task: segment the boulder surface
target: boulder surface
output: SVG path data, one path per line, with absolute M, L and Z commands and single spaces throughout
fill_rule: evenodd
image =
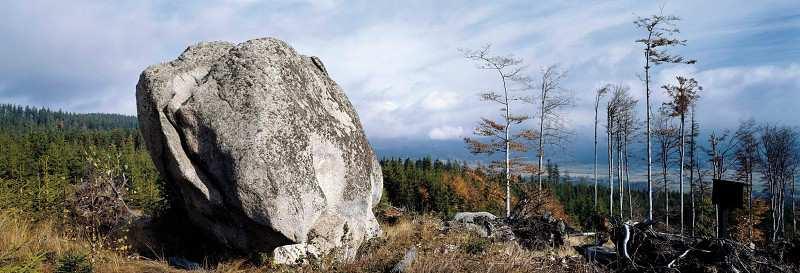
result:
M 148 67 L 140 76 L 136 94 L 140 129 L 153 160 L 173 194 L 173 205 L 183 207 L 192 223 L 207 231 L 210 237 L 231 248 L 242 251 L 272 251 L 276 249 L 326 253 L 336 249 L 341 257 L 353 257 L 360 243 L 379 234 L 381 230 L 371 209 L 380 201 L 383 183 L 380 166 L 367 140 L 357 114 L 341 88 L 330 77 L 319 58 L 300 55 L 285 42 L 272 38 L 261 38 L 235 45 L 227 42 L 205 42 L 188 47 L 176 60 Z

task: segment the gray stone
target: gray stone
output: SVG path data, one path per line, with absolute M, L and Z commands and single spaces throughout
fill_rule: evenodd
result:
M 417 258 L 417 248 L 413 245 L 404 255 L 403 259 L 398 262 L 390 271 L 392 273 L 398 273 L 407 272 L 409 268 Z
M 476 223 L 488 220 L 491 221 L 496 219 L 497 217 L 491 213 L 487 212 L 459 212 L 454 215 L 453 221 L 463 223 Z
M 176 196 L 172 204 L 184 208 L 192 222 L 206 230 L 212 237 L 227 246 L 243 251 L 270 251 L 280 246 L 298 244 L 312 245 L 323 253 L 336 249 L 345 257 L 352 257 L 362 241 L 380 234 L 380 228 L 371 209 L 380 201 L 383 181 L 379 164 L 366 138 L 357 115 L 343 91 L 329 76 L 319 58 L 301 55 L 284 42 L 273 38 L 261 38 L 235 45 L 225 42 L 206 42 L 188 47 L 176 60 L 148 67 L 140 76 L 136 94 L 140 129 L 155 164 Z
M 511 228 L 504 222 L 502 218 L 498 218 L 494 215 L 488 212 L 460 212 L 455 214 L 452 220 L 448 222 L 448 226 L 452 228 L 463 229 L 477 233 L 480 237 L 495 239 L 499 241 L 512 241 L 516 239 Z
M 273 252 L 273 262 L 279 264 L 297 265 L 306 263 L 310 260 L 312 260 L 320 258 L 321 252 L 314 245 L 310 245 L 302 243 L 300 244 L 296 244 L 281 246 L 276 248 Z

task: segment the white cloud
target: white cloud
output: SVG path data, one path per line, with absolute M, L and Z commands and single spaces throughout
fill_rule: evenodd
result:
M 460 126 L 456 127 L 448 126 L 442 126 L 440 127 L 434 128 L 430 131 L 428 135 L 430 139 L 436 140 L 440 140 L 459 139 L 465 136 L 464 129 Z
M 712 124 L 724 128 L 731 128 L 740 120 L 752 118 L 760 122 L 775 122 L 794 126 L 798 125 L 797 116 L 792 114 L 800 101 L 800 64 L 794 63 L 789 65 L 781 66 L 770 65 L 750 67 L 730 67 L 714 69 L 698 72 L 696 78 L 703 88 L 698 106 L 698 112 L 701 108 L 703 113 L 699 115 L 706 124 Z
M 577 106 L 565 116 L 576 130 L 591 128 L 593 121 L 593 92 L 600 83 L 624 83 L 631 86 L 631 93 L 642 100 L 639 111 L 643 113 L 643 88 L 636 75 L 642 73 L 641 49 L 634 41 L 640 34 L 631 23 L 636 17 L 658 11 L 659 3 L 604 2 L 588 4 L 581 2 L 494 2 L 484 5 L 471 5 L 456 1 L 363 2 L 321 1 L 273 1 L 233 0 L 216 3 L 123 1 L 112 3 L 77 0 L 68 2 L 44 1 L 25 1 L 7 5 L 0 9 L 0 34 L 14 43 L 0 43 L 0 87 L 0 98 L 6 101 L 30 103 L 76 111 L 109 111 L 133 114 L 135 110 L 134 89 L 140 71 L 148 65 L 173 59 L 188 45 L 205 40 L 226 40 L 238 42 L 257 37 L 272 36 L 286 40 L 302 54 L 320 56 L 332 76 L 344 89 L 356 108 L 367 133 L 372 138 L 415 138 L 450 139 L 462 137 L 480 117 L 498 117 L 498 106 L 480 102 L 475 94 L 487 90 L 499 90 L 500 82 L 491 71 L 478 70 L 458 53 L 457 48 L 474 48 L 492 42 L 494 53 L 503 55 L 511 53 L 524 58 L 531 68 L 525 73 L 534 74 L 540 66 L 558 63 L 571 72 L 563 86 L 575 92 Z M 732 38 L 749 34 L 766 32 L 773 26 L 752 23 L 784 11 L 797 10 L 797 1 L 775 2 L 770 5 L 760 5 L 749 2 L 730 4 L 670 1 L 665 10 L 681 15 L 682 37 L 689 39 L 689 45 L 676 51 L 700 60 L 699 66 L 663 66 L 655 70 L 654 107 L 665 99 L 658 86 L 678 73 L 694 74 L 706 89 L 700 104 L 707 108 L 708 123 L 716 123 L 721 117 L 712 113 L 751 113 L 766 120 L 780 120 L 785 116 L 769 112 L 798 100 L 778 100 L 773 98 L 797 97 L 797 65 L 746 62 L 732 54 L 725 67 L 704 61 L 720 54 L 719 47 L 735 54 L 740 42 Z M 791 55 L 797 44 L 774 44 L 770 39 L 771 55 Z M 515 109 L 533 111 L 532 105 L 520 105 Z M 749 97 L 748 101 L 740 102 L 740 96 Z M 707 16 L 719 13 L 731 16 Z
M 458 105 L 461 99 L 456 93 L 450 92 L 433 92 L 428 95 L 423 99 L 422 104 L 423 108 L 430 110 L 446 110 L 453 107 Z

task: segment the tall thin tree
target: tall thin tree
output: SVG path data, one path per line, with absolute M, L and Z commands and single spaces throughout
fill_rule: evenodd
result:
M 609 197 L 609 216 L 613 216 L 614 212 L 614 170 L 613 172 L 614 164 L 614 134 L 615 126 L 614 119 L 616 111 L 616 106 L 613 100 L 608 100 L 606 107 L 606 117 L 607 121 L 606 123 L 607 145 L 608 167 L 608 175 Z
M 512 152 L 527 152 L 527 147 L 522 140 L 534 138 L 533 133 L 527 130 L 519 130 L 512 134 L 512 125 L 518 125 L 529 118 L 524 115 L 513 115 L 511 108 L 514 101 L 524 100 L 524 96 L 515 96 L 512 91 L 511 85 L 521 80 L 522 60 L 513 56 L 490 55 L 490 44 L 477 50 L 461 49 L 466 59 L 476 62 L 479 69 L 488 70 L 496 72 L 502 85 L 502 93 L 487 91 L 480 94 L 481 100 L 501 105 L 501 117 L 498 121 L 482 118 L 474 133 L 481 139 L 465 138 L 466 143 L 472 153 L 492 154 L 496 152 L 501 152 L 505 154 L 504 167 L 506 194 L 505 199 L 506 217 L 510 217 L 511 207 L 511 190 Z
M 695 79 L 680 76 L 676 77 L 677 85 L 666 84 L 662 87 L 673 100 L 663 104 L 671 110 L 671 115 L 679 118 L 679 149 L 680 153 L 679 174 L 680 213 L 680 234 L 684 235 L 684 215 L 685 211 L 684 200 L 684 180 L 685 158 L 685 117 L 691 105 L 695 103 L 699 96 L 697 93 L 703 89 Z
M 729 131 L 724 129 L 720 135 L 713 131 L 709 136 L 708 141 L 709 145 L 708 149 L 703 149 L 707 152 L 708 160 L 712 166 L 712 175 L 713 179 L 722 179 L 730 166 L 730 161 L 726 160 L 730 157 L 736 146 L 736 141 L 734 137 L 729 137 Z M 720 233 L 718 219 L 718 217 L 714 217 L 714 228 L 717 237 Z M 718 205 L 714 205 L 715 214 L 718 215 L 719 211 Z
M 610 119 L 611 125 L 612 143 L 617 155 L 617 169 L 619 196 L 619 209 L 620 217 L 624 218 L 624 209 L 626 190 L 625 178 L 626 176 L 626 147 L 630 139 L 630 135 L 633 133 L 635 120 L 634 111 L 637 101 L 630 96 L 628 87 L 623 85 L 614 85 L 609 102 L 611 111 L 609 112 L 613 118 Z M 628 199 L 629 207 L 632 201 L 629 194 Z
M 561 70 L 555 64 L 542 69 L 540 81 L 538 84 L 536 101 L 539 105 L 538 144 L 538 148 L 537 152 L 539 173 L 538 178 L 538 186 L 540 191 L 542 188 L 542 170 L 544 159 L 546 145 L 554 145 L 559 146 L 563 144 L 569 134 L 564 123 L 563 110 L 573 104 L 572 98 L 568 91 L 560 86 L 562 80 L 566 79 L 566 72 Z
M 770 239 L 773 243 L 785 234 L 785 194 L 788 186 L 792 181 L 800 163 L 798 141 L 798 133 L 788 127 L 780 127 L 772 125 L 767 125 L 762 128 L 760 146 L 761 166 L 760 170 L 762 173 L 767 186 L 770 202 L 770 208 L 772 215 L 771 235 Z
M 635 111 L 638 100 L 635 100 L 628 92 L 629 88 L 626 86 L 620 91 L 623 93 L 622 98 L 623 103 L 622 104 L 620 114 L 618 115 L 619 119 L 620 138 L 622 143 L 620 150 L 620 154 L 623 163 L 621 167 L 624 178 L 625 187 L 627 191 L 629 211 L 629 219 L 633 219 L 633 198 L 631 194 L 630 177 L 629 164 L 630 164 L 628 148 L 636 132 L 639 128 L 637 126 L 638 122 Z
M 629 87 L 622 85 L 612 85 L 610 88 L 611 95 L 606 105 L 607 128 L 609 188 L 609 211 L 610 215 L 614 215 L 614 202 L 619 201 L 619 217 L 623 218 L 624 194 L 625 196 L 624 185 L 623 160 L 622 143 L 624 127 L 626 127 L 627 117 L 633 113 L 631 112 L 636 102 L 628 94 Z M 614 200 L 614 185 L 615 175 L 617 175 L 619 195 L 618 193 L 618 200 Z M 615 152 L 617 156 L 615 160 L 614 156 Z M 616 160 L 616 170 L 614 161 Z
M 594 176 L 594 206 L 595 210 L 597 209 L 598 197 L 598 170 L 597 165 L 598 157 L 597 155 L 598 137 L 597 129 L 598 125 L 598 117 L 600 102 L 601 98 L 607 93 L 610 88 L 610 85 L 606 85 L 599 89 L 595 93 L 595 105 L 594 112 L 595 110 L 594 123 L 594 170 L 593 168 Z
M 753 231 L 753 213 L 752 209 L 753 191 L 753 175 L 758 157 L 758 139 L 756 135 L 757 131 L 756 123 L 752 118 L 741 122 L 735 134 L 737 141 L 737 147 L 735 152 L 736 170 L 736 176 L 737 180 L 743 181 L 749 185 L 748 190 L 748 240 L 752 241 Z
M 696 150 L 697 138 L 699 134 L 699 123 L 697 123 L 695 113 L 696 105 L 692 105 L 691 109 L 690 134 L 690 141 L 689 153 L 690 159 L 689 166 L 689 180 L 691 215 L 691 235 L 695 237 L 697 219 L 696 214 L 695 172 L 695 168 L 697 168 L 696 159 Z
M 648 219 L 653 220 L 652 172 L 652 159 L 651 128 L 650 75 L 651 69 L 655 66 L 667 63 L 677 63 L 694 64 L 695 60 L 688 60 L 681 56 L 670 54 L 666 48 L 685 45 L 686 40 L 682 40 L 672 37 L 680 32 L 676 25 L 680 18 L 676 16 L 659 14 L 648 17 L 640 17 L 633 23 L 637 28 L 643 30 L 646 34 L 646 36 L 635 41 L 643 45 L 645 66 L 644 67 L 645 77 L 644 77 L 646 96 L 646 115 L 647 161 L 648 205 Z
M 668 229 L 670 225 L 670 206 L 669 208 L 670 195 L 668 174 L 670 161 L 672 158 L 674 149 L 677 145 L 677 130 L 673 124 L 673 118 L 666 109 L 662 108 L 656 118 L 655 122 L 656 126 L 654 132 L 655 138 L 659 148 L 659 157 L 661 161 L 662 172 L 663 192 L 664 194 L 665 222 Z

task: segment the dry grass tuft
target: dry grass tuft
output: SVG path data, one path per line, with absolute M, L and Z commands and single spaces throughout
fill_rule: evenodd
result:
M 30 221 L 23 219 L 20 214 L 10 211 L 2 211 L 0 215 L 0 272 L 54 272 L 60 258 L 68 254 L 77 254 L 85 257 L 93 266 L 95 272 L 180 272 L 169 268 L 164 262 L 146 261 L 127 258 L 115 252 L 103 250 L 92 253 L 90 244 L 81 240 L 67 238 L 59 231 L 54 223 L 45 221 L 34 224 Z

